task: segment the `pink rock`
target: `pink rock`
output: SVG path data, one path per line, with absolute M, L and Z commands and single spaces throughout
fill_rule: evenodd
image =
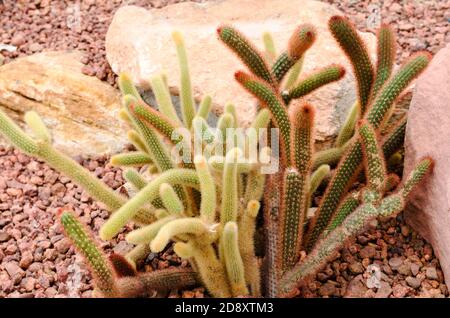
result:
M 405 214 L 408 223 L 433 245 L 434 250 L 439 259 L 447 284 L 450 284 L 450 151 L 450 146 L 449 142 L 450 128 L 450 44 L 438 52 L 425 72 L 418 80 L 410 108 L 405 141 L 405 175 L 409 174 L 416 163 L 424 156 L 431 156 L 435 161 L 434 170 L 409 198 Z

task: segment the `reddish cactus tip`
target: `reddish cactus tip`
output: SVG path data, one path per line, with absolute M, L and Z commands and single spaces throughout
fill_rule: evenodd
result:
M 59 219 L 65 211 L 65 209 L 63 208 L 58 208 L 56 211 L 56 215 Z
M 302 111 L 306 114 L 314 113 L 315 110 L 314 107 L 310 104 L 307 103 L 302 106 Z
M 340 22 L 348 21 L 348 19 L 347 18 L 343 16 L 335 15 L 336 16 L 332 16 L 329 20 L 329 23 L 333 23 Z

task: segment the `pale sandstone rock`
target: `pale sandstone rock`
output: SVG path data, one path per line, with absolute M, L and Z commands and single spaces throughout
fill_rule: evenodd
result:
M 163 71 L 168 74 L 169 85 L 173 93 L 178 93 L 179 77 L 179 70 L 175 47 L 171 38 L 172 30 L 180 30 L 184 34 L 190 62 L 190 68 L 196 97 L 200 98 L 204 94 L 212 94 L 215 105 L 215 111 L 220 113 L 223 105 L 228 102 L 233 102 L 238 108 L 239 117 L 243 125 L 250 123 L 255 113 L 255 100 L 236 83 L 233 76 L 235 71 L 245 68 L 233 53 L 228 50 L 217 38 L 216 29 L 222 23 L 232 24 L 238 28 L 261 48 L 262 44 L 261 36 L 264 31 L 271 31 L 280 52 L 286 48 L 287 41 L 295 27 L 301 23 L 311 23 L 317 27 L 318 38 L 315 44 L 307 53 L 303 74 L 311 73 L 315 69 L 334 63 L 342 63 L 347 70 L 347 75 L 340 81 L 314 92 L 308 99 L 319 110 L 316 118 L 317 140 L 324 140 L 336 133 L 355 97 L 355 86 L 350 66 L 346 57 L 329 32 L 327 24 L 330 17 L 342 13 L 332 6 L 318 1 L 302 0 L 283 1 L 273 0 L 229 0 L 200 3 L 181 3 L 158 9 L 147 10 L 136 6 L 124 6 L 117 11 L 107 33 L 106 40 L 107 58 L 115 74 L 125 71 L 134 77 L 135 82 L 143 88 L 148 88 L 148 80 L 152 75 Z M 375 52 L 375 38 L 372 34 L 361 33 L 372 53 Z
M 24 112 L 34 110 L 40 114 L 52 133 L 55 146 L 69 155 L 106 153 L 120 151 L 127 141 L 125 127 L 117 115 L 120 105 L 120 96 L 118 91 L 106 83 L 101 81 L 95 77 L 85 76 L 81 71 L 83 65 L 80 61 L 82 57 L 81 52 L 52 52 L 42 53 L 18 59 L 0 67 L 0 107 L 18 122 L 22 121 Z
M 431 156 L 435 161 L 434 171 L 411 195 L 405 214 L 407 221 L 426 239 L 433 245 L 435 252 L 439 258 L 447 285 L 450 285 L 450 145 L 449 141 L 450 133 L 450 44 L 438 52 L 425 72 L 417 81 L 410 108 L 406 134 L 405 147 L 406 151 L 405 160 L 405 176 L 409 173 L 417 162 L 424 156 Z

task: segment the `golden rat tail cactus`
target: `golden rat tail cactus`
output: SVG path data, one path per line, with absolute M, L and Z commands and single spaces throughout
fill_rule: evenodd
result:
M 101 240 L 110 240 L 123 231 L 124 225 L 134 222 L 139 227 L 125 234 L 125 241 L 136 246 L 126 255 L 111 254 L 107 259 L 90 232 L 68 211 L 61 212 L 60 219 L 66 233 L 91 268 L 98 294 L 107 297 L 149 297 L 153 291 L 166 291 L 203 284 L 212 297 L 264 296 L 274 297 L 295 295 L 297 287 L 323 267 L 333 254 L 351 237 L 361 232 L 371 219 L 396 215 L 402 210 L 408 195 L 432 168 L 432 158 L 424 158 L 399 190 L 385 197 L 399 182 L 399 177 L 389 171 L 385 158 L 391 158 L 403 144 L 406 122 L 405 117 L 380 138 L 400 94 L 426 67 L 430 59 L 429 53 L 419 52 L 409 58 L 394 75 L 395 38 L 390 27 L 382 25 L 378 33 L 377 61 L 373 64 L 364 42 L 348 19 L 336 16 L 329 20 L 330 31 L 351 62 L 356 79 L 357 96 L 332 148 L 316 152 L 314 148 L 314 124 L 317 114 L 313 105 L 302 102 L 303 97 L 329 83 L 340 80 L 347 72 L 341 65 L 332 64 L 298 80 L 307 50 L 311 48 L 318 35 L 313 26 L 301 23 L 293 32 L 285 49 L 279 56 L 270 33 L 264 33 L 266 54 L 260 52 L 246 36 L 230 25 L 220 26 L 217 30 L 219 39 L 242 60 L 249 73 L 237 70 L 235 77 L 238 83 L 258 100 L 257 114 L 250 128 L 243 132 L 239 128 L 239 112 L 232 103 L 225 104 L 215 126 L 211 124 L 212 97 L 204 96 L 198 105 L 194 98 L 188 64 L 188 53 L 181 33 L 175 32 L 173 36 L 180 66 L 180 118 L 172 101 L 165 74 L 156 74 L 148 80 L 158 105 L 150 105 L 143 99 L 128 74 L 121 74 L 118 81 L 123 97 L 119 117 L 129 125 L 128 138 L 137 150 L 112 156 L 111 163 L 124 168 L 128 198 L 115 192 L 71 159 L 51 146 L 51 135 L 38 115 L 31 111 L 24 117 L 34 136 L 28 136 L 0 110 L 0 132 L 15 146 L 26 153 L 43 160 L 81 186 L 95 199 L 105 204 L 112 214 L 99 231 Z M 189 267 L 143 272 L 138 264 L 151 253 L 159 253 L 172 243 L 175 254 L 189 262 Z M 309 218 L 316 191 L 324 191 L 316 212 Z M 348 192 L 356 178 L 366 185 L 358 191 Z M 264 252 L 255 248 L 262 245 Z

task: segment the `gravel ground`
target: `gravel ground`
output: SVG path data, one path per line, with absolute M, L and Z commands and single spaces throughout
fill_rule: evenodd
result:
M 0 297 L 90 297 L 92 289 L 91 277 L 81 258 L 75 254 L 67 239 L 62 235 L 61 228 L 55 221 L 54 211 L 59 207 L 70 206 L 96 234 L 108 214 L 101 205 L 94 202 L 77 186 L 42 163 L 34 160 L 12 149 L 0 148 Z M 407 226 L 401 215 L 397 219 L 379 223 L 351 242 L 338 254 L 316 278 L 298 292 L 303 297 L 447 297 L 448 293 L 439 264 L 433 253 L 431 246 Z M 6 63 L 17 57 L 48 50 L 78 49 L 87 53 L 84 72 L 115 85 L 115 77 L 105 60 L 104 41 L 105 33 L 114 12 L 120 6 L 127 3 L 148 7 L 161 7 L 180 0 L 167 0 L 105 1 L 83 0 L 78 8 L 76 1 L 26 0 L 4 0 L 0 7 L 0 44 L 18 47 L 14 52 L 1 51 Z M 401 47 L 399 58 L 407 57 L 411 52 L 424 49 L 435 52 L 450 40 L 450 0 L 383 1 L 325 0 L 336 5 L 354 21 L 360 30 L 373 31 L 373 23 L 379 21 L 390 22 L 398 32 L 398 41 Z M 89 159 L 77 158 L 77 160 L 115 189 L 119 189 L 123 182 L 121 171 L 107 164 L 108 157 Z M 161 255 L 151 255 L 140 267 L 147 271 L 172 266 L 187 266 L 168 249 Z M 101 244 L 107 252 L 114 251 L 123 254 L 131 248 L 123 239 L 122 233 L 116 241 Z M 168 297 L 204 297 L 204 288 L 197 288 L 189 291 L 173 291 Z

